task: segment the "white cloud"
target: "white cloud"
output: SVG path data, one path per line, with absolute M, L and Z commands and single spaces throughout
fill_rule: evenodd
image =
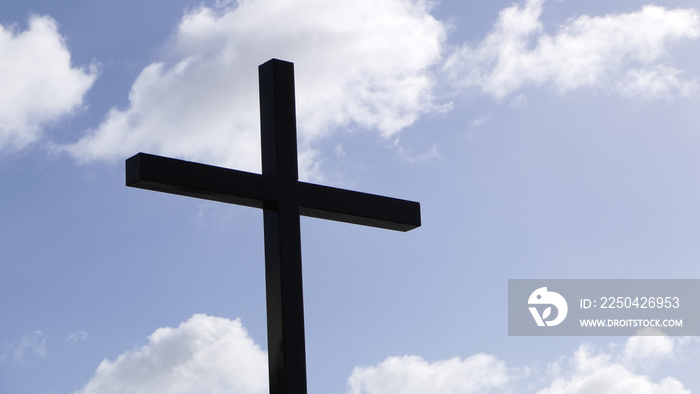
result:
M 676 353 L 677 341 L 655 328 L 647 328 L 639 331 L 637 336 L 632 337 L 627 340 L 620 358 L 621 362 L 625 365 L 635 368 L 645 367 L 650 368 L 654 367 L 660 362 L 674 359 Z
M 476 46 L 465 45 L 452 54 L 446 63 L 445 69 L 454 81 L 463 88 L 477 88 L 496 98 L 502 98 L 528 86 L 552 86 L 557 92 L 565 92 L 584 87 L 606 91 L 615 91 L 628 96 L 651 98 L 686 96 L 696 92 L 699 84 L 694 80 L 682 80 L 680 71 L 668 63 L 670 45 L 683 40 L 696 40 L 700 35 L 700 13 L 693 9 L 668 9 L 658 6 L 648 5 L 636 12 L 592 17 L 584 16 L 569 20 L 553 35 L 547 34 L 540 20 L 545 0 L 528 0 L 523 6 L 515 5 L 502 10 L 492 31 Z
M 639 69 L 630 69 L 624 77 L 617 84 L 618 91 L 624 95 L 631 97 L 637 97 L 641 96 L 655 99 L 662 98 L 670 98 L 678 96 L 683 97 L 689 97 L 697 92 L 700 84 L 697 80 L 683 80 L 681 77 L 681 71 L 667 65 L 660 64 L 653 68 Z
M 679 362 L 674 356 L 686 341 L 662 336 L 638 336 L 627 339 L 623 346 L 612 344 L 607 351 L 601 351 L 588 344 L 582 344 L 571 356 L 563 356 L 557 361 L 550 363 L 545 372 L 531 366 L 512 367 L 493 355 L 478 354 L 463 358 L 456 357 L 441 361 L 429 362 L 418 356 L 389 357 L 375 366 L 357 366 L 347 380 L 347 394 L 442 393 L 519 393 L 524 392 L 542 394 L 570 393 L 577 394 L 652 394 L 685 394 L 689 392 L 677 378 L 665 377 L 657 380 L 637 370 L 641 367 L 655 366 L 660 362 Z M 150 336 L 148 345 L 124 353 L 112 361 L 105 360 L 100 364 L 91 380 L 75 394 L 146 393 L 172 394 L 207 393 L 267 393 L 267 355 L 248 335 L 239 319 L 234 320 L 198 314 L 174 328 L 159 328 Z M 28 340 L 27 343 L 42 343 L 37 340 Z M 644 373 L 655 372 L 648 369 Z
M 112 393 L 149 394 L 154 393 L 165 394 L 206 393 L 210 394 L 265 393 L 268 386 L 266 353 L 259 348 L 248 335 L 240 321 L 198 314 L 193 316 L 176 328 L 159 328 L 149 338 L 149 343 L 139 349 L 127 352 L 117 357 L 115 361 L 104 360 L 98 367 L 92 379 L 80 390 L 75 394 L 105 394 Z
M 656 366 L 661 361 L 672 362 L 677 347 L 682 341 L 672 339 L 666 336 L 635 336 L 628 339 L 622 347 L 611 345 L 609 352 L 596 351 L 591 344 L 582 344 L 572 355 L 550 363 L 544 373 L 538 373 L 534 367 L 516 368 L 506 366 L 505 362 L 491 355 L 478 354 L 462 360 L 458 358 L 430 363 L 417 356 L 389 357 L 375 367 L 356 367 L 348 381 L 349 389 L 348 394 L 425 393 L 489 393 L 534 392 L 540 387 L 536 394 L 685 394 L 690 393 L 675 377 L 665 377 L 656 382 L 650 377 L 636 370 L 640 367 Z
M 439 60 L 446 35 L 444 26 L 430 15 L 427 2 L 422 0 L 359 0 L 348 2 L 321 0 L 241 0 L 230 6 L 230 2 L 218 2 L 215 8 L 203 6 L 190 11 L 182 18 L 169 46 L 169 57 L 144 69 L 132 87 L 127 108 L 111 110 L 100 125 L 67 149 L 80 160 L 124 158 L 141 150 L 250 170 L 259 170 L 259 120 L 256 66 L 274 57 L 295 62 L 298 126 L 305 174 L 314 173 L 312 165 L 317 160 L 308 143 L 338 127 L 357 126 L 377 130 L 381 135 L 390 136 L 411 124 L 422 114 L 435 108 L 431 92 L 434 83 L 430 68 Z
M 84 95 L 90 88 L 96 78 L 97 72 L 94 65 L 87 69 L 83 67 L 72 67 L 70 54 L 54 20 L 47 16 L 33 16 L 29 18 L 28 29 L 18 33 L 15 28 L 0 25 L 0 106 L 0 151 L 20 149 L 39 139 L 45 127 L 62 118 L 73 113 L 82 106 Z
M 71 334 L 66 338 L 66 342 L 72 344 L 83 341 L 85 341 L 89 338 L 87 332 L 82 331 L 78 331 Z
M 641 356 L 646 360 L 656 362 L 669 359 L 669 354 L 673 353 L 674 341 L 664 336 L 636 336 L 628 339 L 626 343 L 622 354 L 596 352 L 592 345 L 586 344 L 581 345 L 568 360 L 552 363 L 548 369 L 555 372 L 552 382 L 545 388 L 536 393 L 541 394 L 666 394 L 690 394 L 689 390 L 685 389 L 680 381 L 672 377 L 665 377 L 657 383 L 653 382 L 651 378 L 643 374 L 634 371 L 638 364 L 636 360 L 629 359 L 630 356 Z M 622 360 L 616 363 L 615 359 Z
M 462 394 L 500 392 L 504 389 L 511 379 L 510 374 L 504 363 L 493 356 L 484 354 L 477 354 L 463 360 L 457 357 L 447 360 L 430 363 L 417 356 L 389 357 L 375 367 L 356 367 L 348 380 L 350 388 L 348 394 L 378 394 L 401 393 L 409 394 L 450 393 L 458 393 Z
M 26 361 L 28 357 L 32 356 L 33 357 L 43 358 L 46 356 L 47 348 L 46 346 L 47 342 L 47 338 L 43 332 L 36 329 L 31 335 L 24 335 L 13 347 L 13 357 L 15 362 L 22 363 Z

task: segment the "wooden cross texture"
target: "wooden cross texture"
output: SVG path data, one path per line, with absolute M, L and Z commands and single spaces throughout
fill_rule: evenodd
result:
M 402 231 L 407 231 L 420 226 L 420 203 L 302 182 L 298 178 L 294 77 L 293 63 L 273 59 L 259 66 L 259 90 L 261 125 L 262 175 L 141 153 L 126 160 L 126 185 L 139 188 L 259 208 L 263 208 L 267 318 L 267 332 L 270 394 L 307 393 L 301 261 L 300 215 Z

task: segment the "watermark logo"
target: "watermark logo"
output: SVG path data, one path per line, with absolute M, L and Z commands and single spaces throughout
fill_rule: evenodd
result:
M 564 321 L 568 312 L 568 306 L 566 300 L 560 294 L 551 291 L 547 291 L 547 287 L 540 287 L 530 294 L 528 301 L 528 305 L 550 305 L 543 310 L 541 316 L 536 306 L 529 306 L 529 309 L 538 326 L 555 326 Z M 551 320 L 547 320 L 552 314 L 552 305 L 556 308 L 557 312 L 555 318 Z
M 508 279 L 508 336 L 626 336 L 645 335 L 700 336 L 700 279 Z M 647 333 L 647 328 L 653 328 L 653 333 Z

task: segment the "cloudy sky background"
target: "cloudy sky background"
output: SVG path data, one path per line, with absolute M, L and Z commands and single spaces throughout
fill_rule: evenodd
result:
M 694 338 L 644 337 L 508 337 L 506 315 L 507 279 L 518 278 L 697 278 L 700 273 L 700 185 L 697 179 L 700 111 L 700 10 L 694 1 L 674 0 L 655 5 L 640 1 L 460 1 L 358 0 L 351 2 L 293 0 L 98 2 L 85 0 L 64 4 L 33 0 L 0 4 L 0 251 L 0 393 L 262 393 L 267 387 L 262 231 L 260 211 L 125 188 L 123 160 L 141 151 L 252 171 L 260 171 L 256 66 L 274 57 L 295 62 L 301 178 L 305 180 L 422 202 L 423 226 L 406 234 L 310 219 L 302 219 L 309 392 L 325 393 L 529 392 L 536 393 L 684 393 L 700 390 L 700 343 Z

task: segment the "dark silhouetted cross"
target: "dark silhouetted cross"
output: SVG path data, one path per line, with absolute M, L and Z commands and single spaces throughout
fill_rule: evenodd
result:
M 262 175 L 141 153 L 126 160 L 126 185 L 146 189 L 259 208 L 263 209 L 264 219 L 265 270 L 270 394 L 307 393 L 301 261 L 300 215 L 402 231 L 407 231 L 420 226 L 420 203 L 301 182 L 298 178 L 294 80 L 293 63 L 273 59 L 259 66 L 259 83 L 261 120 Z

